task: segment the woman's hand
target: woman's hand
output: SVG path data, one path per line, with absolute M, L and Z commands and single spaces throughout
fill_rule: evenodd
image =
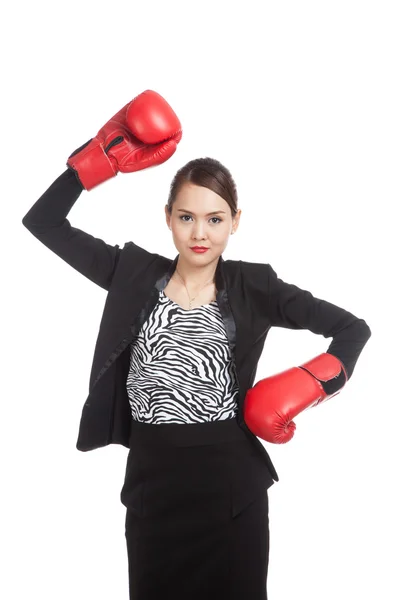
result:
M 348 380 L 346 369 L 338 358 L 329 353 L 323 353 L 299 367 L 295 367 L 261 380 L 246 392 L 244 408 L 244 421 L 253 434 L 268 442 L 277 444 L 286 443 L 291 440 L 295 432 L 296 426 L 293 420 L 297 415 L 306 410 L 328 400 L 339 393 Z
M 146 90 L 126 105 L 107 122 L 100 130 L 97 135 L 72 153 L 68 158 L 67 166 L 74 170 L 84 189 L 89 190 L 122 172 L 127 173 L 159 165 L 167 160 L 173 155 L 182 136 L 182 129 L 178 117 L 163 97 L 153 90 Z

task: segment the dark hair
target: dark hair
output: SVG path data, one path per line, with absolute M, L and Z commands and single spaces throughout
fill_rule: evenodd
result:
M 209 157 L 205 157 L 191 160 L 177 171 L 171 183 L 168 201 L 168 213 L 172 214 L 172 206 L 182 186 L 188 182 L 210 189 L 223 198 L 230 205 L 232 217 L 237 213 L 237 204 L 238 198 L 236 185 L 229 170 L 217 160 Z

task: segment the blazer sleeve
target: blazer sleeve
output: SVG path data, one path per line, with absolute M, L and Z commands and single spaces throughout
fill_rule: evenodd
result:
M 273 326 L 295 329 L 306 329 L 316 334 L 322 335 L 326 338 L 333 338 L 326 352 L 335 356 L 343 363 L 349 380 L 352 375 L 353 371 L 360 354 L 371 335 L 371 331 L 365 320 L 361 319 L 344 309 L 325 300 L 314 297 L 311 292 L 300 288 L 279 278 L 273 268 L 268 263 L 267 268 L 268 284 L 267 305 L 268 319 Z
M 112 246 L 100 239 L 72 226 L 66 217 L 74 204 L 84 189 L 73 171 L 68 167 L 50 186 L 29 210 L 22 220 L 23 225 L 41 242 L 76 270 L 93 282 L 106 290 L 109 289 L 116 266 L 122 251 L 118 245 Z

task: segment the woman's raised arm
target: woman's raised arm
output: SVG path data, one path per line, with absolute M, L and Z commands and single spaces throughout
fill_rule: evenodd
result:
M 66 217 L 74 204 L 84 189 L 73 171 L 68 167 L 50 186 L 29 210 L 22 220 L 23 225 L 41 242 L 76 270 L 101 287 L 108 291 L 121 250 L 118 245 L 112 246 L 100 239 L 72 226 Z
M 129 173 L 159 165 L 166 161 L 173 155 L 182 136 L 182 129 L 178 118 L 164 98 L 152 90 L 146 90 L 137 96 L 114 115 L 98 132 L 96 136 L 81 146 L 68 157 L 67 170 L 59 176 L 31 208 L 22 220 L 23 225 L 40 241 L 79 272 L 104 289 L 109 289 L 121 251 L 119 245 L 111 246 L 100 239 L 72 226 L 66 217 L 83 190 L 88 191 L 114 177 L 120 172 Z

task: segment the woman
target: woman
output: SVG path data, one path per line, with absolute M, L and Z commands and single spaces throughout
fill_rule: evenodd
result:
M 96 135 L 68 158 L 67 169 L 36 202 L 22 220 L 24 225 L 45 245 L 108 293 L 93 359 L 88 396 L 82 412 L 77 448 L 86 451 L 117 442 L 129 448 L 121 500 L 126 508 L 126 537 L 129 566 L 130 599 L 151 600 L 157 598 L 196 599 L 265 600 L 269 551 L 268 488 L 279 478 L 268 454 L 254 432 L 272 442 L 287 441 L 292 419 L 299 411 L 337 393 L 352 374 L 356 361 L 371 332 L 366 322 L 348 312 L 280 279 L 269 264 L 224 260 L 221 255 L 240 224 L 236 187 L 229 171 L 214 158 L 194 159 L 180 169 L 173 179 L 164 215 L 179 254 L 172 260 L 128 242 L 122 250 L 71 226 L 66 216 L 84 189 L 88 191 L 121 172 L 131 172 L 161 164 L 174 153 L 182 135 L 179 119 L 161 96 L 148 89 L 119 111 Z M 252 388 L 258 361 L 269 329 L 274 326 L 308 330 L 334 338 L 326 353 L 296 371 L 309 381 L 290 384 L 291 372 L 261 381 L 262 386 Z M 277 423 L 267 412 L 273 407 L 272 413 L 286 416 Z M 317 386 L 317 397 L 309 391 L 311 378 Z M 316 364 L 323 368 L 325 376 L 318 379 Z M 275 392 L 264 393 L 272 379 Z M 248 418 L 243 410 L 248 396 Z

